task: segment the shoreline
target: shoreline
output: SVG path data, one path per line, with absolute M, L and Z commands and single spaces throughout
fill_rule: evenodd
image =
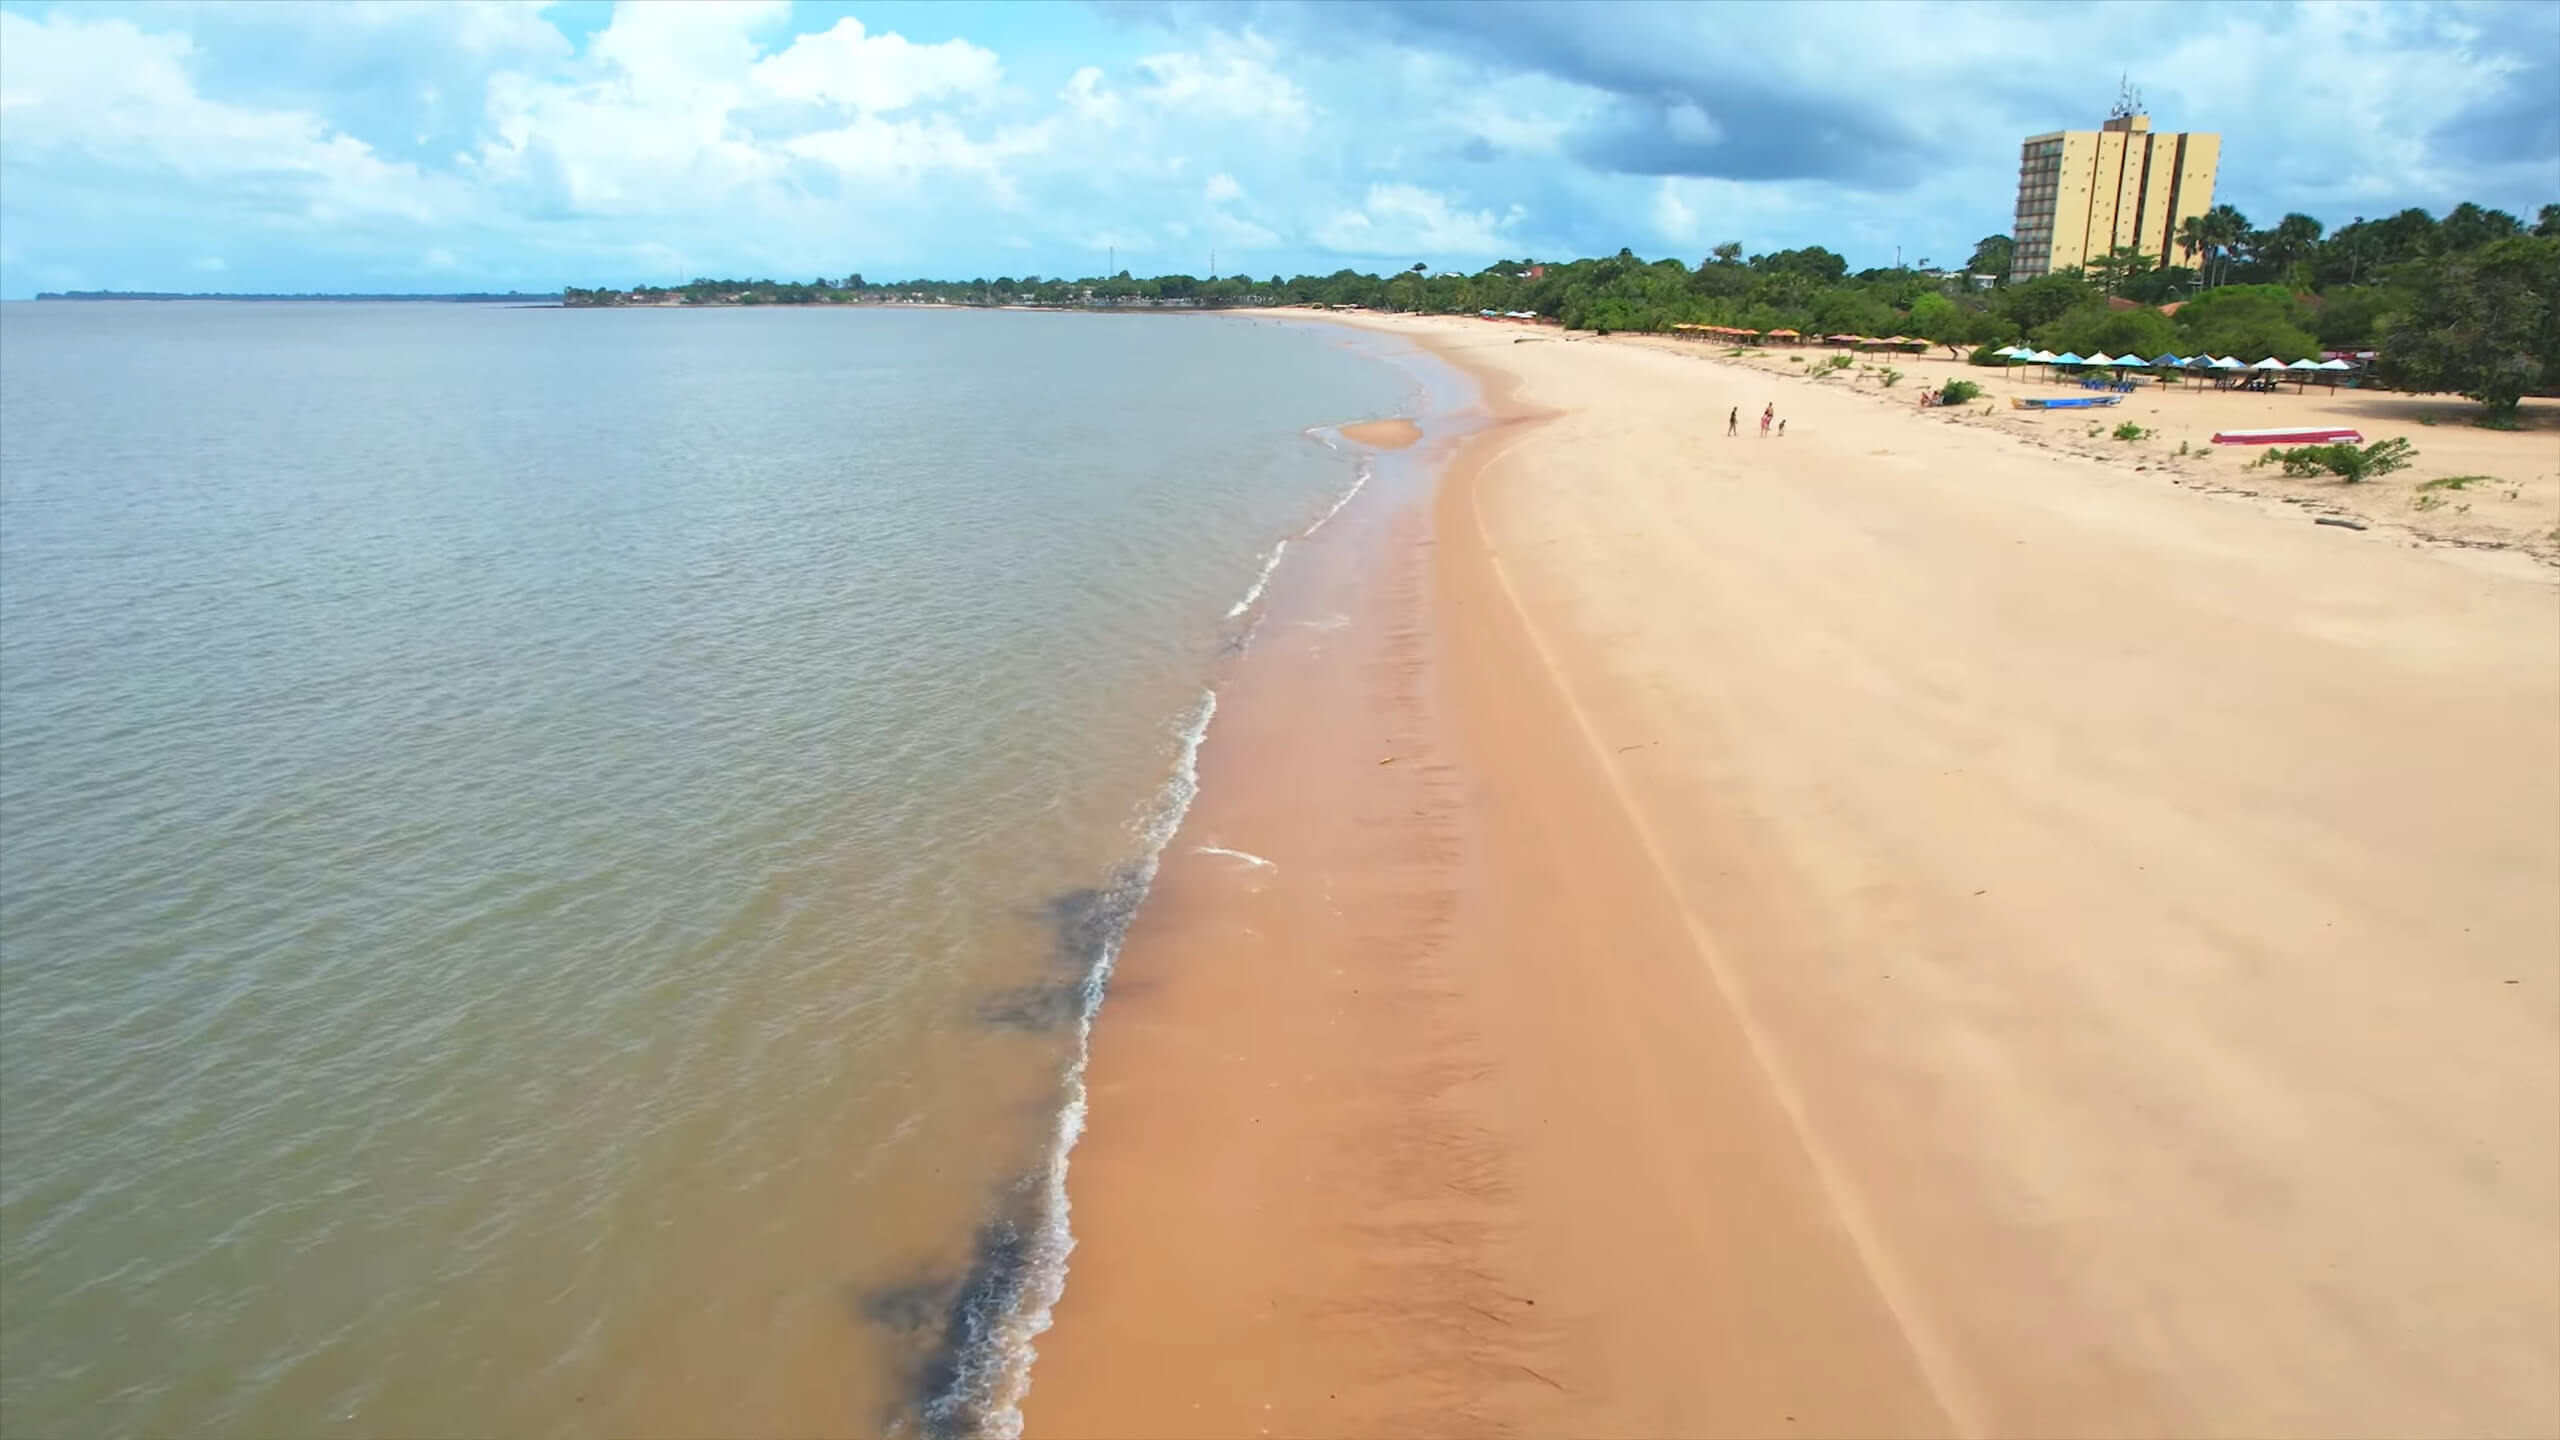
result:
M 2527 1431 L 2560 1427 L 2559 1151 L 2534 1125 L 2560 1103 L 2560 764 L 2560 636 L 2547 569 L 2476 551 L 2351 540 L 1985 433 L 1806 387 L 1785 442 L 1721 435 L 1748 371 L 1626 346 L 1363 318 L 1479 376 L 1489 422 L 1458 450 L 1341 648 L 1258 670 L 1202 759 L 1217 771 L 1131 934 L 1110 1023 L 1096 1030 L 1094 1115 L 1075 1176 L 1080 1254 L 1024 1412 L 1033 1434 L 2056 1433 L 2106 1426 L 2161 1432 Z

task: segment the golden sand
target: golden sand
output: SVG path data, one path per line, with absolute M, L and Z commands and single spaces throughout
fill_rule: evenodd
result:
M 1045 1435 L 2560 1433 L 2560 573 L 2530 555 L 2549 434 L 2436 439 L 2519 491 L 2493 537 L 2426 533 L 2415 489 L 2283 488 L 2218 453 L 2172 473 L 2066 436 L 1677 353 L 1443 321 L 1382 321 L 1478 373 L 1496 414 L 1327 642 L 1257 653 L 1234 680 L 1203 758 L 1205 790 L 1134 933 L 1095 1040 L 1091 1121 L 1070 1181 L 1079 1246 L 1026 1412 Z M 1776 403 L 1787 437 L 1723 436 L 1725 411 Z M 2363 533 L 2310 523 L 2330 505 L 2367 517 Z
M 1338 428 L 1342 434 L 1356 443 L 1384 450 L 1402 450 L 1415 444 L 1421 437 L 1420 428 L 1411 419 L 1391 418 L 1347 424 Z

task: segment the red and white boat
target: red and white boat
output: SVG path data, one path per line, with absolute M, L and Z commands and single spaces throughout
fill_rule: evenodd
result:
M 2363 435 L 2352 427 L 2292 427 L 2286 428 L 2223 431 L 2213 434 L 2212 443 L 2245 445 L 2264 444 L 2317 444 L 2339 442 L 2362 443 Z

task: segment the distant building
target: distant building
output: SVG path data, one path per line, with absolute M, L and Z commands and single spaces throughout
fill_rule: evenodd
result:
M 2013 235 L 2012 277 L 2019 279 L 2075 270 L 2118 246 L 2135 246 L 2159 268 L 2179 259 L 2176 237 L 2182 221 L 2212 209 L 2219 151 L 2219 134 L 2182 132 L 2156 133 L 2129 95 L 2098 131 L 2059 131 L 2028 138 L 2022 146 Z

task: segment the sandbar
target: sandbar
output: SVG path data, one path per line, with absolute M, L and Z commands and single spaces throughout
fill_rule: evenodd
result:
M 1339 427 L 1340 433 L 1356 443 L 1384 450 L 1400 450 L 1410 447 L 1421 438 L 1421 429 L 1410 419 L 1398 417 L 1345 424 Z

